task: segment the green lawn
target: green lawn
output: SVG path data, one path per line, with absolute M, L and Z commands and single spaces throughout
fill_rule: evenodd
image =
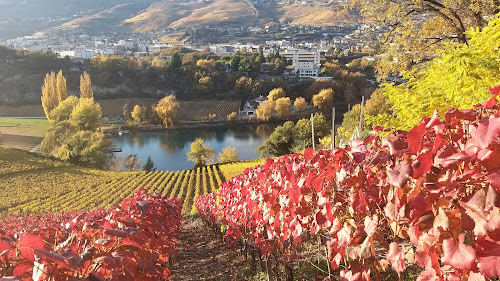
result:
M 30 149 L 40 143 L 46 132 L 49 126 L 49 122 L 45 119 L 12 118 L 0 118 L 0 145 L 6 147 L 25 149 Z

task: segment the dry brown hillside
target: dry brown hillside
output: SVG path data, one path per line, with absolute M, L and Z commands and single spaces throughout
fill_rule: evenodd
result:
M 358 18 L 347 13 L 340 4 L 329 4 L 325 3 L 307 4 L 300 3 L 280 5 L 262 2 L 254 4 L 249 0 L 213 0 L 198 2 L 184 2 L 169 0 L 162 0 L 147 6 L 149 1 L 138 3 L 122 4 L 89 13 L 62 24 L 56 28 L 72 29 L 83 28 L 102 31 L 107 30 L 120 30 L 140 32 L 156 32 L 168 28 L 177 28 L 181 29 L 199 26 L 232 26 L 236 27 L 254 25 L 258 22 L 262 23 L 277 22 L 317 26 L 330 25 L 342 22 L 355 22 Z
M 350 23 L 355 22 L 357 18 L 348 14 L 342 7 L 337 7 L 329 4 L 315 5 L 305 5 L 297 3 L 290 5 L 285 5 L 282 9 L 283 13 L 279 22 L 305 25 L 320 26 L 331 25 L 335 23 Z

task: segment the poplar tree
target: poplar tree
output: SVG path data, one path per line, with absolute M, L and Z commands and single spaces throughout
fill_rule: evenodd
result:
M 90 75 L 86 72 L 84 72 L 80 77 L 80 97 L 83 98 L 87 98 L 94 99 Z
M 59 103 L 59 99 L 56 92 L 57 83 L 56 82 L 56 76 L 54 72 L 46 74 L 42 88 L 42 94 L 41 99 L 44 112 L 48 120 L 51 121 L 50 115 L 51 111 L 57 107 Z
M 68 97 L 66 79 L 63 75 L 62 71 L 59 71 L 57 75 L 53 72 L 46 74 L 42 88 L 42 94 L 41 99 L 44 112 L 50 122 L 52 119 L 50 115 L 53 110 L 58 107 L 58 105 Z
M 65 100 L 68 96 L 67 86 L 66 79 L 63 75 L 62 70 L 60 70 L 57 75 L 56 80 L 56 89 L 59 102 L 59 103 Z

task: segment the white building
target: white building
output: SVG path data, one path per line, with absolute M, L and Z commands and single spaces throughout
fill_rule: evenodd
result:
M 150 53 L 155 53 L 159 52 L 164 49 L 167 49 L 171 47 L 171 45 L 167 43 L 168 44 L 166 44 L 160 43 L 162 44 L 158 44 L 148 45 L 147 47 Z
M 74 57 L 86 59 L 90 59 L 98 55 L 111 55 L 115 54 L 113 49 L 108 47 L 109 48 L 102 49 L 98 49 L 90 50 L 86 49 L 68 50 L 62 50 L 55 53 L 61 58 L 63 58 L 67 56 L 70 57 Z
M 320 51 L 310 51 L 302 49 L 293 48 L 287 49 L 281 54 L 288 60 L 292 60 L 292 65 L 294 70 L 298 72 L 300 77 L 318 77 L 320 73 Z

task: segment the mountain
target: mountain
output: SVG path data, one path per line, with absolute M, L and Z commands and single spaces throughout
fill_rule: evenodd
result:
M 278 4 L 271 0 L 203 0 L 193 1 L 171 0 L 110 0 L 106 1 L 96 0 L 26 0 L 18 2 L 14 0 L 0 0 L 0 19 L 9 18 L 0 29 L 0 33 L 15 30 L 34 33 L 39 31 L 48 32 L 58 29 L 68 30 L 81 29 L 89 33 L 117 31 L 134 32 L 157 32 L 167 28 L 178 28 L 182 29 L 199 26 L 229 26 L 238 27 L 275 22 L 321 26 L 342 22 L 352 22 L 357 20 L 357 16 L 349 14 L 342 9 L 342 3 L 325 2 L 310 0 L 306 2 L 295 2 L 291 0 L 286 3 Z
M 0 0 L 0 17 L 8 17 L 20 19 L 43 17 L 68 17 L 79 14 L 97 12 L 123 4 L 131 4 L 140 5 L 145 8 L 152 4 L 155 1 L 149 0 L 108 0 L 104 1 L 100 0 L 87 0 L 83 1 L 79 0 L 9 0 Z M 130 10 L 131 13 L 136 13 L 137 11 Z

